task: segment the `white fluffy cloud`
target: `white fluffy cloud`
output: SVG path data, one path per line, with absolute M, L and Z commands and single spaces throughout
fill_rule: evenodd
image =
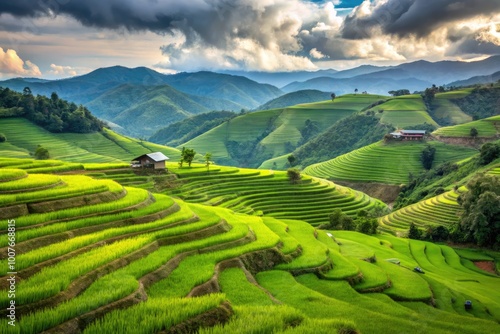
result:
M 6 52 L 1 46 L 0 48 L 0 75 L 6 75 L 35 76 L 41 76 L 41 72 L 37 65 L 28 60 L 24 61 L 20 58 L 15 50 L 8 48 Z
M 62 77 L 75 76 L 79 75 L 84 74 L 90 71 L 90 69 L 86 68 L 79 67 L 65 66 L 52 64 L 50 65 L 50 69 L 48 72 L 49 75 L 55 77 Z

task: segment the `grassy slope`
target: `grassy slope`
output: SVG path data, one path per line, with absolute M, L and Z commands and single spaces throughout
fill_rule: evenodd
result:
M 470 132 L 471 128 L 476 128 L 478 131 L 478 137 L 494 137 L 500 133 L 500 116 L 494 116 L 488 118 L 467 123 L 453 126 L 445 127 L 439 129 L 433 132 L 434 135 L 448 137 L 470 137 Z
M 499 331 L 500 309 L 498 286 L 499 278 L 473 271 L 463 266 L 458 255 L 449 247 L 387 236 L 368 236 L 353 232 L 333 231 L 336 240 L 300 221 L 272 219 L 233 213 L 227 209 L 191 204 L 159 194 L 154 195 L 155 199 L 135 208 L 148 193 L 129 187 L 124 198 L 118 199 L 104 198 L 92 207 L 80 207 L 77 197 L 69 192 L 74 189 L 121 193 L 121 187 L 114 182 L 94 180 L 80 176 L 55 176 L 66 181 L 62 187 L 43 191 L 45 195 L 55 191 L 68 195 L 64 201 L 69 208 L 45 213 L 31 214 L 16 218 L 16 224 L 25 228 L 17 230 L 17 270 L 24 279 L 18 282 L 16 300 L 18 310 L 28 303 L 56 295 L 61 298 L 45 307 L 33 307 L 32 312 L 17 320 L 15 328 L 9 326 L 5 317 L 0 322 L 0 331 L 12 333 L 39 333 L 69 321 L 79 323 L 78 318 L 90 319 L 83 333 L 150 333 L 164 330 L 215 308 L 227 299 L 236 311 L 224 327 L 206 328 L 201 333 L 253 332 L 344 333 L 349 329 L 367 333 L 427 332 L 448 333 L 493 333 Z M 237 269 L 220 273 L 216 264 L 246 254 L 254 254 L 257 264 L 267 264 L 275 270 L 257 269 L 256 282 L 249 274 Z M 24 180 L 8 181 L 20 174 L 8 168 L 3 174 L 7 176 L 0 183 L 13 182 L 23 186 L 25 200 L 31 203 L 45 201 L 47 196 L 38 196 L 35 188 L 42 183 L 58 181 L 30 174 Z M 212 294 L 196 298 L 184 298 L 196 287 L 212 279 L 219 282 L 223 294 Z M 275 266 L 278 257 L 266 258 L 283 247 L 290 254 L 300 245 L 300 250 L 288 263 Z M 474 302 L 473 310 L 467 313 L 462 304 L 467 298 Z M 104 316 L 97 322 L 87 315 L 96 309 Z M 379 292 L 370 294 L 358 293 L 364 288 L 377 288 Z M 425 269 L 426 275 L 414 273 L 411 269 L 417 265 Z M 401 259 L 401 267 L 386 261 L 389 257 Z M 171 262 L 177 254 L 191 251 L 190 255 Z M 375 263 L 359 262 L 365 257 L 377 258 Z M 117 301 L 122 309 L 103 308 Z M 5 199 L 12 195 L 0 193 L 0 203 L 6 203 Z M 177 207 L 162 216 L 154 215 L 166 209 Z M 8 301 L 6 292 L 0 301 L 4 307 Z M 58 327 L 55 332 L 67 332 L 69 327 Z M 88 211 L 99 215 L 82 218 Z M 5 215 L 5 204 L 0 204 L 0 212 Z M 437 307 L 426 305 L 432 298 Z M 5 230 L 8 221 L 4 220 L 0 229 Z M 195 177 L 197 171 L 185 169 Z M 37 273 L 36 265 L 45 268 Z M 109 211 L 120 207 L 119 213 Z M 266 253 L 253 252 L 274 249 Z M 141 295 L 148 298 L 134 299 Z M 128 302 L 121 299 L 129 296 Z
M 346 95 L 331 101 L 327 101 L 298 105 L 283 109 L 277 109 L 254 112 L 237 117 L 180 146 L 192 147 L 198 152 L 211 152 L 215 161 L 235 162 L 225 146 L 228 141 L 235 141 L 239 143 L 254 142 L 258 137 L 259 141 L 258 147 L 272 157 L 276 157 L 287 153 L 285 143 L 289 142 L 293 146 L 298 145 L 302 138 L 300 131 L 305 125 L 306 120 L 317 122 L 321 131 L 337 121 L 381 98 L 375 95 Z M 256 166 L 262 162 L 261 160 Z
M 128 162 L 132 159 L 142 154 L 157 151 L 161 151 L 173 160 L 177 160 L 180 156 L 180 152 L 176 149 L 133 139 L 117 134 L 109 130 L 104 130 L 106 136 L 101 133 L 91 133 L 87 134 L 67 133 L 59 134 L 51 133 L 37 126 L 23 118 L 2 118 L 0 122 L 3 132 L 7 138 L 7 142 L 0 144 L 1 155 L 5 157 L 29 157 L 29 152 L 34 152 L 38 144 L 48 149 L 51 159 L 58 159 L 66 161 L 87 163 L 94 162 Z
M 362 148 L 328 161 L 322 163 L 311 165 L 304 170 L 305 174 L 336 180 L 351 180 L 365 182 L 378 182 L 392 184 L 408 183 L 409 172 L 417 176 L 423 169 L 420 159 L 420 154 L 427 144 L 431 145 L 436 148 L 435 160 L 433 165 L 436 166 L 444 162 L 452 161 L 460 161 L 478 152 L 473 149 L 450 145 L 435 141 L 425 142 L 416 142 L 395 142 L 387 143 L 379 142 Z
M 405 96 L 397 97 L 373 108 L 372 110 L 376 112 L 380 117 L 380 122 L 390 124 L 397 128 L 404 128 L 410 126 L 426 123 L 433 125 L 437 127 L 438 125 L 427 112 L 422 97 L 419 95 L 409 95 Z M 379 110 L 384 110 L 383 113 L 378 113 Z

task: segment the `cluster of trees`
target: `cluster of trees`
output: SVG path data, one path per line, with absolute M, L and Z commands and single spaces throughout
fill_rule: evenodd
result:
M 398 90 L 392 90 L 388 92 L 391 95 L 396 97 L 397 96 L 410 95 L 410 91 L 407 89 L 400 89 Z
M 75 104 L 59 98 L 55 92 L 51 94 L 50 98 L 41 95 L 33 96 L 29 87 L 25 87 L 22 94 L 11 90 L 7 88 L 4 89 L 0 88 L 0 108 L 12 110 L 16 112 L 4 114 L 3 116 L 23 116 L 38 125 L 52 132 L 65 132 L 88 133 L 102 130 L 105 124 L 90 113 L 90 111 L 81 105 L 79 107 Z
M 321 225 L 320 228 L 324 229 L 339 230 L 345 230 L 356 231 L 367 234 L 376 234 L 379 224 L 377 219 L 374 213 L 363 210 L 359 211 L 356 218 L 352 218 L 346 214 L 340 209 L 335 209 L 329 216 L 329 223 Z
M 453 102 L 459 106 L 463 112 L 473 117 L 474 120 L 485 118 L 500 114 L 500 103 L 498 102 L 500 99 L 500 87 L 487 87 L 483 86 L 474 88 L 470 94 L 462 98 L 453 100 Z
M 196 155 L 196 151 L 193 149 L 183 147 L 181 153 L 181 158 L 178 164 L 179 164 L 179 167 L 182 168 L 184 163 L 184 162 L 188 163 L 188 166 L 191 167 L 191 164 L 194 159 L 195 155 Z M 208 161 L 209 161 L 211 157 L 211 153 L 210 155 L 207 160 Z M 207 163 L 207 168 L 209 167 L 209 163 Z
M 451 241 L 459 243 L 472 243 L 478 246 L 500 249 L 500 179 L 494 176 L 481 174 L 467 183 L 467 187 L 468 191 L 462 194 L 458 198 L 458 202 L 461 206 L 462 212 L 458 223 L 449 227 L 441 226 L 434 227 L 428 226 L 425 231 L 420 230 L 416 225 L 412 223 L 408 231 L 408 237 L 412 239 L 435 241 Z

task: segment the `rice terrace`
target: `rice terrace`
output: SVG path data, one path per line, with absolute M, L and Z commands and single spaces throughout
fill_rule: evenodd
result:
M 472 5 L 461 0 L 348 0 L 130 1 L 31 1 L 0 3 L 0 309 L 0 334 L 275 334 L 428 334 L 500 334 L 500 53 L 498 1 L 476 0 Z

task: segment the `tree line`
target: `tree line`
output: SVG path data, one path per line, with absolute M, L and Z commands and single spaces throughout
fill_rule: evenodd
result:
M 106 124 L 93 116 L 89 110 L 85 107 L 59 98 L 56 92 L 51 94 L 50 98 L 40 95 L 34 96 L 29 87 L 25 87 L 22 93 L 15 92 L 7 88 L 0 88 L 0 117 L 24 117 L 36 124 L 51 132 L 58 133 L 64 132 L 83 133 L 87 133 L 100 131 Z

